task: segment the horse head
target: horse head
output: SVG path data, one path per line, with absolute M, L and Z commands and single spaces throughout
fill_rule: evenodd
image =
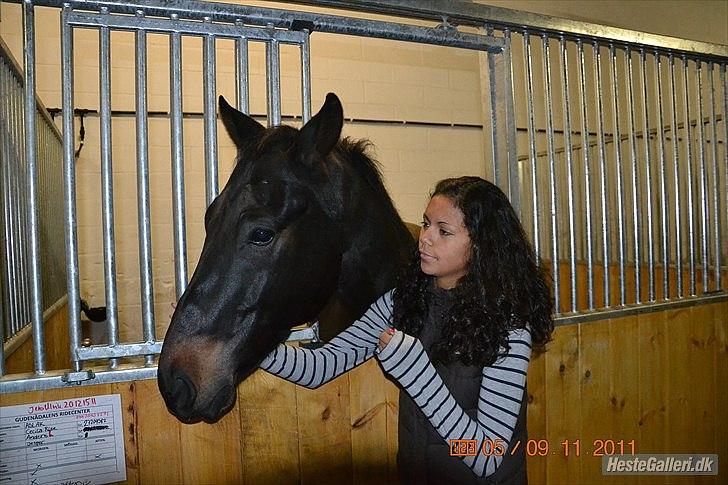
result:
M 339 98 L 329 93 L 321 110 L 299 130 L 288 126 L 266 128 L 250 117 L 234 109 L 220 96 L 219 105 L 221 118 L 238 151 L 236 164 L 225 187 L 204 214 L 206 236 L 198 264 L 176 307 L 166 334 L 158 368 L 159 388 L 169 409 L 183 422 L 216 421 L 235 405 L 237 384 L 254 370 L 265 356 L 287 337 L 292 327 L 317 318 L 336 293 L 346 301 L 346 293 L 363 292 L 362 298 L 369 300 L 392 283 L 391 270 L 377 285 L 353 275 L 365 256 L 351 250 L 356 238 L 350 230 L 354 214 L 353 187 L 362 183 L 349 180 L 356 169 L 338 146 L 343 122 L 343 111 Z M 401 230 L 397 228 L 398 236 L 383 243 L 396 247 L 402 245 Z M 361 302 L 355 302 L 355 312 L 365 308 Z

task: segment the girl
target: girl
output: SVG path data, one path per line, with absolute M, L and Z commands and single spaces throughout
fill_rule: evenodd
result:
M 261 363 L 261 368 L 290 381 L 314 389 L 376 355 L 384 371 L 400 385 L 398 470 L 404 483 L 526 483 L 526 376 L 532 350 L 542 352 L 553 331 L 552 306 L 548 285 L 516 215 L 506 196 L 498 187 L 478 177 L 464 177 L 439 181 L 425 211 L 416 254 L 398 286 L 375 301 L 363 316 L 321 348 L 313 350 L 281 345 Z

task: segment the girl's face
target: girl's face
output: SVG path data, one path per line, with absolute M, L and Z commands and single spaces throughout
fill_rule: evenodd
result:
M 449 289 L 455 287 L 459 278 L 466 274 L 470 258 L 471 243 L 462 212 L 452 202 L 450 198 L 440 195 L 435 195 L 430 201 L 424 213 L 422 226 L 419 237 L 419 247 L 421 268 L 424 273 L 436 277 L 436 283 L 439 288 Z

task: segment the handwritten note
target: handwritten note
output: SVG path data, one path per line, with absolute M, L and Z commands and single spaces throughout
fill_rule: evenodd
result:
M 76 485 L 91 485 L 125 481 L 126 475 L 122 418 L 120 396 L 116 394 L 43 402 L 23 405 L 0 407 L 0 483 L 36 485 L 45 484 Z

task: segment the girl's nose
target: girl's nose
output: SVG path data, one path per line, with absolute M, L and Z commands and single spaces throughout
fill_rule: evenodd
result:
M 422 227 L 420 230 L 419 240 L 420 244 L 431 246 L 432 243 L 428 233 L 427 228 Z

